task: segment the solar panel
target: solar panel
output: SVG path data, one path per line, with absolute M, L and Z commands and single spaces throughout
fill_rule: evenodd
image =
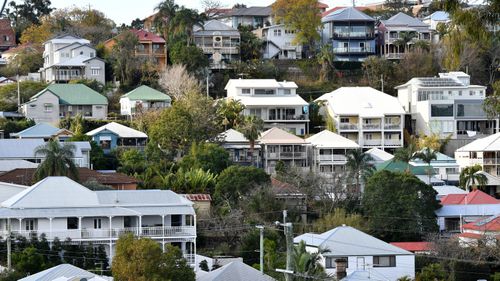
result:
M 427 87 L 448 87 L 459 86 L 463 86 L 463 84 L 451 78 L 419 78 L 419 82 L 420 81 L 422 86 Z

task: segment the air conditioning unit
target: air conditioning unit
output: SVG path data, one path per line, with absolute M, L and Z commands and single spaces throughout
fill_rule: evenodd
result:
M 223 43 L 222 42 L 222 36 L 214 36 L 213 39 L 213 47 L 216 48 L 221 48 Z

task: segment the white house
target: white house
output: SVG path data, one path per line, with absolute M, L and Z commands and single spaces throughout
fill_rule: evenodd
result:
M 487 135 L 498 132 L 498 120 L 489 120 L 486 115 L 483 109 L 483 103 L 486 96 L 486 86 L 470 85 L 470 76 L 462 72 L 451 72 L 449 73 L 439 73 L 439 77 L 429 77 L 413 78 L 405 84 L 395 87 L 398 91 L 398 98 L 407 113 L 411 115 L 412 129 L 418 134 L 429 135 L 433 133 L 438 134 L 443 138 L 450 136 L 453 139 L 466 139 L 480 135 Z
M 264 120 L 266 130 L 273 127 L 278 127 L 298 135 L 305 135 L 308 131 L 309 120 L 308 107 L 308 103 L 296 93 L 298 86 L 293 82 L 287 81 L 279 82 L 274 79 L 230 79 L 225 88 L 228 99 L 238 100 L 245 106 L 244 115 L 252 115 L 257 116 Z
M 230 67 L 232 62 L 239 61 L 240 57 L 240 34 L 237 28 L 229 26 L 218 20 L 212 20 L 205 22 L 202 28 L 198 26 L 194 28 L 194 44 L 201 49 L 209 61 L 209 67 L 212 69 L 224 69 Z
M 278 25 L 265 26 L 262 28 L 254 31 L 255 34 L 263 40 L 265 44 L 263 54 L 262 54 L 264 59 L 302 59 L 302 45 L 294 43 L 295 37 L 295 30 L 287 28 L 285 25 L 281 24 Z
M 252 159 L 252 148 L 248 139 L 241 133 L 233 129 L 229 129 L 224 132 L 220 134 L 217 138 L 223 148 L 228 152 L 233 163 L 246 166 L 249 165 L 254 165 L 258 167 L 262 166 L 260 154 L 261 148 L 260 144 L 255 143 L 253 149 L 253 162 Z
M 79 79 L 84 79 L 95 80 L 103 84 L 105 83 L 105 62 L 96 56 L 96 49 L 90 45 L 89 40 L 69 35 L 64 35 L 53 38 L 44 43 L 44 50 L 43 54 L 44 62 L 43 68 L 40 69 L 42 80 L 48 83 L 66 83 L 70 80 Z
M 167 95 L 155 89 L 149 87 L 145 85 L 143 85 L 127 93 L 120 98 L 120 114 L 125 116 L 131 117 L 138 113 L 145 112 L 149 110 L 162 109 L 171 106 L 171 98 Z
M 378 239 L 354 228 L 344 225 L 320 234 L 306 233 L 294 238 L 294 243 L 297 244 L 304 240 L 307 252 L 316 252 L 320 249 L 326 249 L 330 251 L 322 254 L 321 255 L 321 263 L 324 267 L 327 273 L 337 277 L 337 280 L 370 280 L 368 279 L 355 279 L 353 275 L 360 276 L 368 275 L 375 276 L 383 276 L 383 280 L 395 281 L 402 277 L 406 276 L 411 278 L 415 278 L 415 255 L 412 253 Z
M 342 87 L 334 91 L 323 95 L 315 101 L 323 103 L 322 113 L 327 118 L 332 118 L 339 134 L 344 137 L 354 141 L 362 147 L 367 149 L 375 147 L 390 151 L 403 146 L 404 117 L 405 113 L 403 108 L 396 98 L 384 93 L 370 87 Z
M 169 190 L 126 190 L 92 191 L 68 178 L 64 177 L 48 177 L 6 200 L 0 204 L 0 237 L 6 237 L 9 224 L 13 236 L 21 235 L 28 238 L 34 235 L 38 236 L 45 234 L 50 244 L 56 237 L 63 241 L 68 237 L 75 243 L 103 244 L 111 261 L 115 251 L 116 243 L 120 235 L 127 233 L 131 233 L 137 236 L 148 237 L 160 243 L 164 250 L 167 243 L 179 247 L 190 264 L 194 266 L 194 257 L 196 249 L 196 216 L 192 202 Z
M 0 139 L 0 160 L 26 160 L 35 163 L 40 163 L 44 160 L 45 156 L 40 154 L 34 155 L 37 148 L 44 145 L 45 141 L 42 139 Z M 75 146 L 73 161 L 77 167 L 83 167 L 90 168 L 90 153 L 91 147 L 89 142 L 64 142 Z
M 310 147 L 309 152 L 310 158 L 309 162 L 312 170 L 320 173 L 324 175 L 332 175 L 344 172 L 347 161 L 347 152 L 351 150 L 359 149 L 360 147 L 357 143 L 328 130 L 324 130 L 306 139 L 306 141 Z
M 458 185 L 460 172 L 459 165 L 455 159 L 444 154 L 436 151 L 436 159 L 431 161 L 430 165 L 434 172 L 434 176 L 439 179 L 450 185 Z M 417 167 L 427 167 L 428 164 L 418 158 L 411 160 L 410 164 Z

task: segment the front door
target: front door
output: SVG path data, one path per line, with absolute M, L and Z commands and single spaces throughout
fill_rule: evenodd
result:
M 363 257 L 357 257 L 357 270 L 365 270 L 365 258 Z

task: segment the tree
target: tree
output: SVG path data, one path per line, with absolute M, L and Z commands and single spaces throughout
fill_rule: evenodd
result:
M 216 183 L 217 175 L 213 173 L 208 170 L 206 171 L 202 169 L 198 168 L 189 168 L 185 170 L 183 168 L 179 168 L 175 174 L 171 174 L 167 176 L 166 180 L 167 184 L 164 186 L 167 186 L 177 193 L 207 193 L 212 194 L 214 190 Z
M 433 172 L 431 165 L 431 162 L 437 158 L 437 152 L 432 149 L 427 147 L 416 153 L 415 157 L 423 161 L 424 162 L 428 165 L 427 170 L 428 175 L 429 185 L 431 185 L 431 176 Z
M 181 251 L 178 247 L 168 244 L 167 244 L 165 253 L 164 254 L 164 271 L 166 272 L 164 276 L 164 280 L 179 281 L 195 281 L 195 273 L 184 258 Z
M 439 208 L 439 204 L 436 200 L 436 193 L 430 185 L 427 185 L 411 174 L 398 172 L 392 172 L 383 170 L 376 173 L 368 179 L 362 201 L 362 205 L 363 213 L 368 216 L 371 233 L 386 241 L 420 241 L 426 234 L 436 232 L 438 228 L 436 223 L 434 211 Z
M 345 225 L 353 227 L 361 231 L 366 232 L 368 231 L 368 227 L 365 219 L 362 215 L 355 213 L 347 213 L 345 209 L 339 208 L 335 208 L 332 213 L 326 215 L 318 219 L 313 223 L 312 227 L 312 231 L 318 233 L 322 233 L 330 230 L 339 226 Z
M 11 133 L 16 133 L 33 126 L 36 125 L 34 121 L 30 119 L 21 119 L 16 121 L 3 118 L 0 118 L 0 128 L 3 132 L 4 137 L 7 138 L 9 137 Z
M 4 75 L 8 74 L 17 75 L 17 74 L 22 75 L 26 75 L 30 72 L 35 72 L 39 70 L 43 65 L 43 59 L 42 52 L 36 48 L 28 46 L 25 46 L 21 51 L 15 54 L 7 66 L 3 71 Z
M 323 266 L 321 264 L 322 257 L 321 255 L 329 252 L 329 249 L 320 249 L 316 252 L 311 253 L 306 250 L 306 245 L 304 241 L 300 241 L 298 245 L 294 247 L 292 258 L 293 272 L 300 276 L 294 277 L 293 278 L 294 281 L 307 280 L 324 279 L 328 277 Z
M 287 28 L 295 31 L 294 43 L 297 44 L 308 45 L 310 50 L 312 50 L 316 41 L 320 39 L 320 36 L 318 32 L 321 26 L 321 18 L 317 0 L 278 0 L 272 5 L 273 9 L 273 13 L 275 16 L 275 21 L 284 23 Z
M 170 31 L 169 35 L 171 39 L 180 42 L 185 42 L 186 46 L 190 46 L 192 42 L 193 38 L 193 31 L 195 27 L 202 28 L 204 27 L 204 21 L 207 19 L 204 13 L 200 14 L 195 10 L 186 8 L 182 5 L 175 13 L 175 15 L 172 19 L 170 27 Z
M 217 175 L 221 173 L 225 169 L 231 165 L 231 162 L 229 154 L 224 148 L 216 144 L 210 143 L 205 143 L 203 142 L 198 144 L 193 144 L 190 149 L 188 154 L 183 157 L 179 163 L 179 167 L 187 170 L 191 168 L 197 169 L 201 169 L 204 171 L 209 171 Z
M 484 174 L 477 173 L 481 171 L 482 171 L 482 167 L 478 164 L 477 164 L 473 166 L 466 167 L 461 171 L 459 179 L 459 184 L 461 188 L 465 190 L 469 190 L 469 188 L 471 188 L 470 190 L 480 188 L 487 184 L 488 180 Z
M 175 64 L 180 64 L 185 65 L 187 71 L 193 73 L 202 69 L 208 66 L 209 64 L 208 58 L 204 55 L 203 50 L 196 46 L 190 45 L 186 46 L 186 45 L 181 39 L 171 45 L 170 54 L 170 60 Z
M 17 83 L 13 83 L 0 87 L 0 111 L 17 111 Z M 19 83 L 20 90 L 21 96 L 21 103 L 27 102 L 32 96 L 36 94 L 48 86 L 45 83 L 29 81 L 24 81 Z
M 254 164 L 254 149 L 256 140 L 260 137 L 260 134 L 264 127 L 264 123 L 261 118 L 253 115 L 245 117 L 243 122 L 237 128 L 244 136 L 248 140 L 250 145 L 250 149 L 251 157 L 252 164 Z
M 64 143 L 62 144 L 56 140 L 50 140 L 46 143 L 36 148 L 35 153 L 35 157 L 43 156 L 45 158 L 36 170 L 34 175 L 36 182 L 50 176 L 68 176 L 78 181 L 78 170 L 73 161 L 74 155 L 76 148 L 73 144 Z
M 201 85 L 198 79 L 188 72 L 185 65 L 180 64 L 176 64 L 167 67 L 160 75 L 160 84 L 174 100 L 178 100 L 184 98 L 188 93 L 197 92 L 201 92 Z
M 243 117 L 242 113 L 246 107 L 238 100 L 234 99 L 221 99 L 218 103 L 217 112 L 222 118 L 225 129 L 233 128 L 238 126 L 243 121 Z
M 33 24 L 24 29 L 21 35 L 20 40 L 21 44 L 36 44 L 40 46 L 52 37 L 54 33 L 53 27 L 51 22 L 45 18 L 40 24 Z
M 410 45 L 411 42 L 417 37 L 417 33 L 415 32 L 409 31 L 411 32 L 403 31 L 399 33 L 399 39 L 398 39 L 392 43 L 397 46 L 403 46 L 404 51 L 402 52 L 407 53 L 408 53 Z
M 349 150 L 347 153 L 347 160 L 346 167 L 351 175 L 355 178 L 355 194 L 359 195 L 362 191 L 361 187 L 361 183 L 364 182 L 373 171 L 373 166 L 370 162 L 373 160 L 370 155 L 365 153 L 360 149 L 353 150 Z
M 240 33 L 240 47 L 239 45 L 240 53 L 240 57 L 241 61 L 246 62 L 252 60 L 260 59 L 263 45 L 263 41 L 258 38 L 252 31 L 252 26 L 246 25 L 239 25 L 238 30 Z
M 404 162 L 407 166 L 406 171 L 408 173 L 410 173 L 410 162 L 414 159 L 416 158 L 417 148 L 416 143 L 415 145 L 414 141 L 410 141 L 410 143 L 406 146 L 408 147 L 402 147 L 397 149 L 394 154 L 394 159 L 398 161 Z
M 23 272 L 29 274 L 34 274 L 39 272 L 45 269 L 46 265 L 42 254 L 37 252 L 34 246 L 31 246 L 20 252 L 14 252 L 12 255 L 12 260 L 14 267 L 15 271 Z
M 443 281 L 447 280 L 447 273 L 439 263 L 434 263 L 426 266 L 419 272 L 418 272 L 416 277 L 416 281 Z
M 362 66 L 363 72 L 367 81 L 368 85 L 372 87 L 381 90 L 382 86 L 381 82 L 383 78 L 384 84 L 384 92 L 391 94 L 395 94 L 395 92 L 390 92 L 394 87 L 398 85 L 398 81 L 391 81 L 394 79 L 388 79 L 391 77 L 395 77 L 395 64 L 392 62 L 384 58 L 375 56 L 370 56 L 363 62 Z
M 165 47 L 170 46 L 169 38 L 172 26 L 172 22 L 176 12 L 179 8 L 179 6 L 175 4 L 174 0 L 164 0 L 158 4 L 155 8 L 156 15 L 153 22 L 154 28 L 156 32 L 161 33 L 166 41 Z M 166 63 L 168 60 L 168 48 L 167 52 Z
M 483 107 L 488 117 L 491 119 L 497 118 L 500 114 L 500 80 L 495 82 L 492 84 L 493 94 L 489 96 L 487 96 L 483 104 Z
M 130 175 L 134 175 L 140 173 L 144 171 L 146 167 L 146 161 L 144 153 L 138 150 L 134 149 L 128 149 L 118 154 L 120 155 L 118 157 L 120 165 L 119 171 Z
M 9 7 L 5 9 L 5 13 L 13 24 L 14 28 L 16 32 L 16 37 L 19 38 L 21 34 L 24 29 L 32 24 L 40 25 L 40 20 L 45 16 L 49 15 L 53 10 L 50 0 L 24 0 L 23 2 L 18 4 L 16 1 L 11 1 L 8 6 Z
M 111 56 L 114 62 L 114 71 L 121 84 L 125 84 L 127 86 L 132 86 L 134 78 L 133 75 L 137 70 L 139 66 L 137 61 L 135 57 L 135 52 L 136 48 L 139 44 L 138 38 L 133 32 L 129 31 L 124 31 L 120 37 L 116 39 L 116 45 L 112 48 Z
M 321 66 L 320 75 L 320 82 L 326 82 L 331 80 L 334 72 L 335 70 L 334 64 L 335 56 L 333 52 L 333 47 L 329 44 L 327 44 L 322 46 L 317 58 L 318 62 Z

